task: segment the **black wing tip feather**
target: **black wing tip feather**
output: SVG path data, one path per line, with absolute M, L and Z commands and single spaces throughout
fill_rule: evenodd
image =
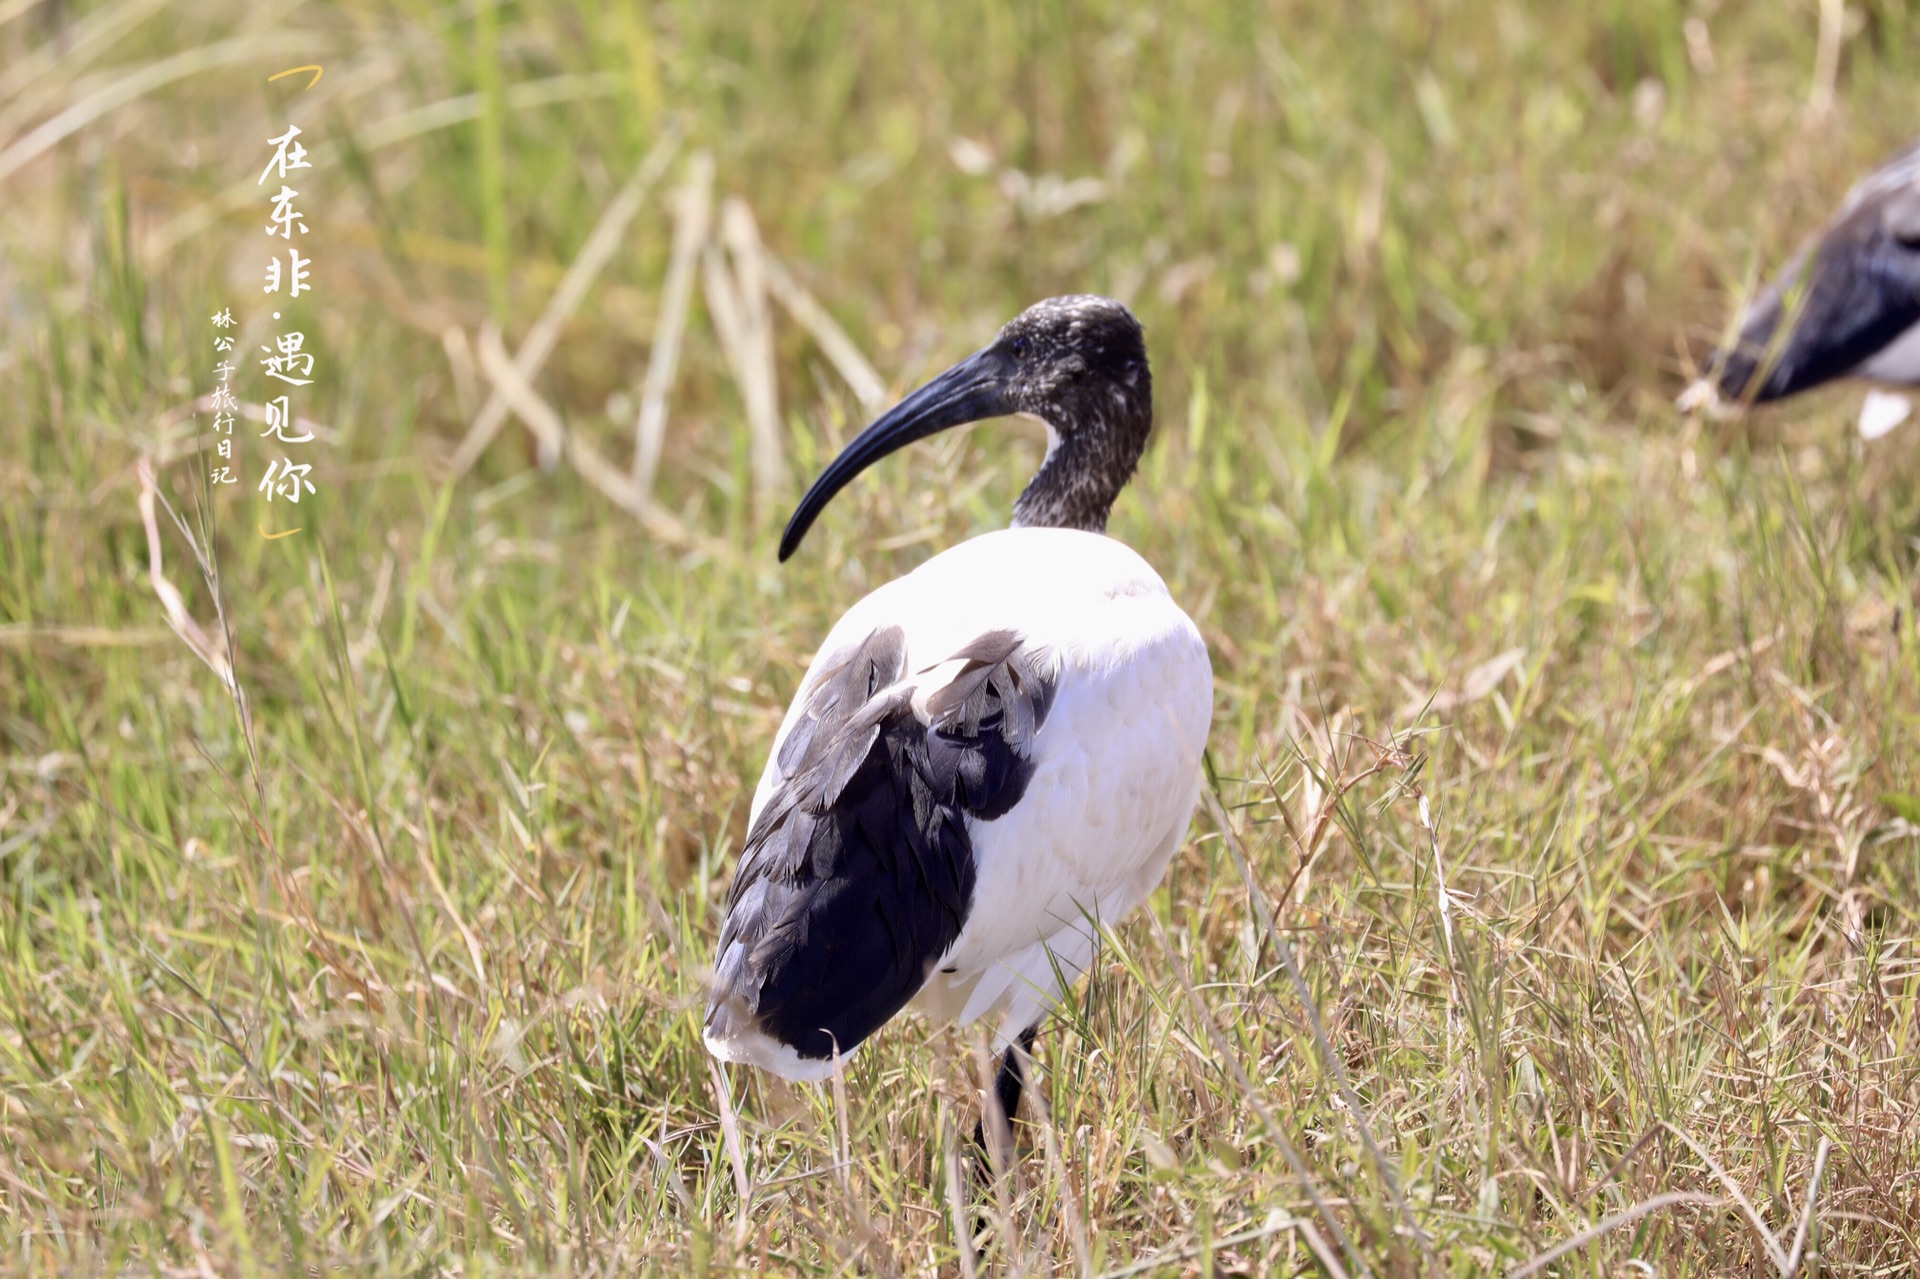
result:
M 709 1032 L 723 1037 L 752 1029 L 815 1061 L 852 1050 L 909 1002 L 957 938 L 971 911 L 976 870 L 967 819 L 1002 817 L 1020 799 L 1032 774 L 1031 737 L 1053 704 L 1054 680 L 1043 657 L 1012 631 L 987 632 L 961 650 L 962 672 L 928 698 L 928 723 L 913 712 L 911 685 L 898 683 L 908 656 L 900 627 L 879 628 L 818 682 L 778 758 L 786 778 L 751 829 L 730 896 L 708 1012 Z

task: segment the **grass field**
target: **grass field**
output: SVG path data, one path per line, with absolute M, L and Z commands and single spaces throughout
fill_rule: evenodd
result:
M 1819 223 L 1849 183 L 1915 132 L 1920 13 L 1901 1 L 1320 4 L 1210 0 L 1153 14 L 1122 4 L 436 3 L 215 5 L 14 0 L 0 18 L 0 1266 L 42 1274 L 489 1274 L 1898 1275 L 1920 1266 L 1920 430 L 1861 445 L 1843 389 L 1727 425 L 1681 420 L 1670 403 L 1745 289 Z M 838 500 L 792 564 L 772 554 L 785 508 L 877 403 L 964 354 L 1028 301 L 1059 291 L 1112 292 L 1137 308 L 1155 361 L 1159 428 L 1111 530 L 1154 562 L 1210 641 L 1218 682 L 1207 799 L 1165 883 L 1039 1040 L 1036 1120 L 974 1256 L 963 1159 L 986 1066 L 983 1040 L 903 1017 L 823 1089 L 713 1068 L 698 1038 L 706 969 L 753 782 L 812 645 L 861 592 L 1006 516 L 1041 442 L 1016 421 L 941 438 L 889 462 Z M 208 496 L 210 314 L 230 305 L 246 351 L 270 338 L 258 169 L 289 119 L 315 148 L 307 195 L 315 480 L 298 535 L 266 541 L 265 444 L 242 423 L 241 486 Z M 530 372 L 530 407 L 481 451 L 460 445 L 620 192 L 643 196 Z M 649 366 L 673 322 L 675 262 L 690 302 L 657 463 L 630 470 Z M 175 586 L 211 662 L 171 628 L 155 576 Z

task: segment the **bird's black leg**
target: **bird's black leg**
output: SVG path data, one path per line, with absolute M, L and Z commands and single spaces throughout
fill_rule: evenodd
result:
M 1004 1131 L 1006 1140 L 1002 1147 L 1007 1157 L 1002 1164 L 1010 1163 L 1012 1154 L 1011 1137 L 1012 1126 L 1026 1083 L 1025 1058 L 1030 1056 L 1037 1032 L 1037 1025 L 1022 1031 L 1016 1043 L 1005 1051 L 997 1076 L 994 1090 L 998 1113 L 994 1116 L 996 1133 Z M 984 1113 L 976 1127 L 974 1139 L 990 1171 L 994 1165 L 987 1142 L 988 1113 Z

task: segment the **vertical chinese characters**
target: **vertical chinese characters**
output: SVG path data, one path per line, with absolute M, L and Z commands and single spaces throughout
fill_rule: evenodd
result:
M 313 260 L 301 254 L 296 243 L 310 231 L 297 203 L 301 193 L 287 184 L 288 174 L 312 167 L 297 126 L 289 125 L 285 133 L 268 141 L 275 149 L 256 185 L 265 185 L 271 177 L 279 181 L 279 191 L 272 196 L 266 236 L 286 242 L 276 246 L 265 270 L 264 294 L 280 294 L 293 301 L 313 289 L 309 269 Z M 306 334 L 297 330 L 278 333 L 270 344 L 262 344 L 260 365 L 266 378 L 285 388 L 304 388 L 314 381 L 315 356 L 306 346 Z M 279 459 L 271 461 L 258 487 L 269 503 L 281 498 L 294 504 L 317 491 L 310 478 L 312 464 L 283 451 Z M 312 430 L 296 414 L 291 393 L 283 390 L 265 403 L 263 439 L 270 438 L 283 445 L 302 445 L 315 439 Z M 272 319 L 279 320 L 282 312 L 274 311 Z
M 221 358 L 212 370 L 219 381 L 210 401 L 215 416 L 216 460 L 210 475 L 211 482 L 216 485 L 237 484 L 238 478 L 234 472 L 232 430 L 238 405 L 232 391 L 231 378 L 236 369 L 230 357 L 236 341 L 230 332 L 235 323 L 229 308 L 223 308 L 210 319 L 216 332 L 213 342 L 215 354 Z

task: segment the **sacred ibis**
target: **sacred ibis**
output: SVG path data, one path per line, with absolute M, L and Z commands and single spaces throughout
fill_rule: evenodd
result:
M 797 1080 L 818 1080 L 912 1001 L 940 1020 L 994 1018 L 1000 1111 L 1011 1119 L 1024 1086 L 1022 1058 L 1040 1021 L 1093 959 L 1099 923 L 1117 922 L 1151 893 L 1183 838 L 1196 802 L 1212 706 L 1212 670 L 1204 640 L 1145 559 L 1103 533 L 1112 503 L 1133 474 L 1152 428 L 1151 381 L 1141 325 L 1124 305 L 1098 296 L 1043 300 L 1011 320 L 987 346 L 927 383 L 869 426 L 823 472 L 795 509 L 778 550 L 784 562 L 834 495 L 880 458 L 948 427 L 1009 414 L 1037 419 L 1049 432 L 1045 458 L 1014 506 L 1011 528 L 976 536 L 873 591 L 847 611 L 819 647 L 778 732 L 751 806 L 749 826 L 718 943 L 703 1039 L 713 1055 Z
M 1779 277 L 1763 289 L 1742 315 L 1733 347 L 1716 354 L 1708 373 L 1680 398 L 1682 409 L 1778 400 L 1837 378 L 1849 377 L 1889 385 L 1920 386 L 1920 143 L 1915 143 L 1855 186 L 1820 235 L 1796 254 Z M 1905 398 L 1870 390 L 1859 421 L 1862 435 L 1871 439 L 1897 426 L 1910 410 Z

